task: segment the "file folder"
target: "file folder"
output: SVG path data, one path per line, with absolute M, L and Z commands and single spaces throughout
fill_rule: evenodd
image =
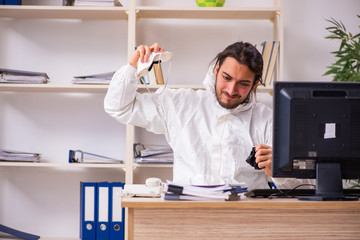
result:
M 69 150 L 69 163 L 117 163 L 119 164 L 124 162 L 121 160 L 108 157 L 97 154 L 86 152 L 85 152 L 81 150 Z
M 81 182 L 80 208 L 80 218 L 81 216 L 80 225 L 80 239 L 85 240 L 96 240 L 96 215 L 97 203 L 96 199 L 97 193 L 97 184 L 94 182 Z
M 7 234 L 9 239 L 15 237 L 26 240 L 36 240 L 40 238 L 40 236 L 24 232 L 8 227 L 1 224 L 0 225 L 0 232 Z
M 5 0 L 4 3 L 5 1 L 5 5 L 22 5 L 22 1 L 20 0 Z
M 25 71 L 24 70 L 10 69 L 0 68 L 0 82 L 3 83 L 17 83 L 38 84 L 44 84 L 48 82 L 49 78 L 47 74 L 43 72 Z M 13 1 L 11 4 L 9 0 L 5 0 L 5 5 L 22 5 L 21 4 L 16 4 L 16 1 L 12 0 Z
M 99 240 L 108 240 L 110 235 L 109 234 L 109 203 L 110 197 L 109 199 L 110 191 L 110 183 L 104 182 L 100 182 L 98 183 L 97 184 L 97 201 L 98 205 L 97 212 L 97 218 L 96 239 Z
M 121 194 L 122 190 L 124 187 L 124 183 L 118 182 L 113 182 L 115 183 L 111 183 L 110 200 L 110 210 L 109 208 L 110 216 L 110 240 L 124 240 L 124 218 L 125 210 L 122 206 L 121 199 L 122 201 Z

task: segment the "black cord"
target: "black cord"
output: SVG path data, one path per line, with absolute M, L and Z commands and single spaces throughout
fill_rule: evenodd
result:
M 268 196 L 269 199 L 278 198 L 297 198 L 298 196 L 294 195 L 297 193 L 293 194 L 292 194 L 295 190 L 299 188 L 299 187 L 310 186 L 315 188 L 315 185 L 313 184 L 301 184 L 287 191 L 284 191 L 280 189 L 275 189 L 279 191 L 278 193 L 274 193 Z

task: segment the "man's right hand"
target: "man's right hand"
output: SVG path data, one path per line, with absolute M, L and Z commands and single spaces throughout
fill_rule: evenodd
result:
M 164 48 L 160 47 L 158 43 L 154 43 L 152 46 L 142 45 L 138 46 L 136 50 L 132 55 L 130 58 L 129 63 L 132 66 L 137 69 L 139 58 L 142 63 L 143 63 L 147 62 L 152 51 L 153 52 L 157 53 L 158 52 L 164 52 Z

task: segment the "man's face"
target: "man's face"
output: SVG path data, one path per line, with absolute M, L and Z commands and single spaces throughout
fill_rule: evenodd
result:
M 249 67 L 243 64 L 241 64 L 235 59 L 231 57 L 227 57 L 222 64 L 221 68 L 219 68 L 219 63 L 216 67 L 214 73 L 216 77 L 216 82 L 215 86 L 216 96 L 218 101 L 221 106 L 227 109 L 231 109 L 235 108 L 247 100 L 251 91 L 256 88 L 257 83 L 254 84 L 255 77 L 255 73 L 249 69 Z

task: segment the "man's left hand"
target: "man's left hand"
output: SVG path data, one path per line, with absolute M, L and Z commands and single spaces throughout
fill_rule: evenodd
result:
M 268 176 L 271 176 L 272 172 L 271 170 L 272 164 L 272 147 L 267 145 L 259 144 L 255 146 L 256 155 L 255 153 L 256 163 L 258 163 L 259 168 L 263 169 Z

